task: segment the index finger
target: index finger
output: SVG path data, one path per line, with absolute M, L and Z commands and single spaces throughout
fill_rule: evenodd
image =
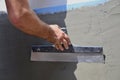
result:
M 70 39 L 66 33 L 64 36 L 64 38 L 67 42 L 68 45 L 71 45 L 71 43 Z

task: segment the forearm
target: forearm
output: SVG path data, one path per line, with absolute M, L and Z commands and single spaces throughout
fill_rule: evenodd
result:
M 28 5 L 23 7 L 24 6 L 19 5 L 19 3 L 17 6 L 17 2 L 15 6 L 15 2 L 13 5 L 12 2 L 6 1 L 7 7 L 8 7 L 7 10 L 8 8 L 9 18 L 10 20 L 13 24 L 14 25 L 21 30 L 26 33 L 32 35 L 39 37 L 46 38 L 48 36 L 49 32 L 49 31 L 48 28 L 49 30 L 49 25 L 40 20 L 35 14 L 29 7 Z
M 47 24 L 39 19 L 34 13 L 33 11 L 29 10 L 23 14 L 19 19 L 18 22 L 14 23 L 13 24 L 18 28 L 24 32 L 31 35 L 43 38 L 45 39 L 48 35 L 49 33 L 49 29 L 50 29 L 48 24 Z

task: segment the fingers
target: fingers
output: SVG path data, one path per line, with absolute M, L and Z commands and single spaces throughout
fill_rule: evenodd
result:
M 71 42 L 67 34 L 63 35 L 66 37 L 64 38 L 67 42 L 68 45 L 71 45 Z
M 68 49 L 69 48 L 69 44 L 68 43 L 64 38 L 62 43 L 65 49 Z
M 55 46 L 57 50 L 59 50 L 63 51 L 64 49 L 62 45 L 63 44 L 56 44 Z
M 50 27 L 51 33 L 50 31 L 48 35 L 50 36 L 47 38 L 48 41 L 53 43 L 55 46 L 57 50 L 59 50 L 63 51 L 64 49 L 68 49 L 70 44 L 71 44 L 70 40 L 67 34 L 61 30 L 61 28 L 57 25 L 50 25 Z
M 64 33 L 62 37 L 60 38 L 62 39 L 58 39 L 55 45 L 56 49 L 59 50 L 63 51 L 64 49 L 68 49 L 70 44 L 71 44 L 69 37 L 68 38 L 67 34 Z

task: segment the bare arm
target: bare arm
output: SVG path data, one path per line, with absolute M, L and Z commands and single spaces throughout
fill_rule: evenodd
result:
M 38 18 L 34 12 L 30 9 L 28 2 L 28 0 L 5 0 L 6 2 L 8 13 L 9 18 L 12 24 L 16 26 L 17 28 L 26 33 L 32 35 L 45 39 L 50 42 L 51 42 L 55 45 L 57 49 L 63 50 L 63 46 L 62 48 L 61 43 L 63 43 L 66 49 L 67 48 L 68 48 L 69 43 L 70 45 L 70 41 L 67 35 L 60 29 L 58 25 L 49 25 L 44 22 Z

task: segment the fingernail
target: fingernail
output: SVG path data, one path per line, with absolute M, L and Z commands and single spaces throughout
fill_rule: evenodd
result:
M 71 43 L 68 44 L 71 45 Z
M 61 48 L 62 51 L 64 51 L 64 48 Z
M 60 50 L 58 48 L 55 49 Z
M 66 48 L 67 49 L 69 49 L 68 45 Z
M 64 49 L 61 49 L 62 52 Z

